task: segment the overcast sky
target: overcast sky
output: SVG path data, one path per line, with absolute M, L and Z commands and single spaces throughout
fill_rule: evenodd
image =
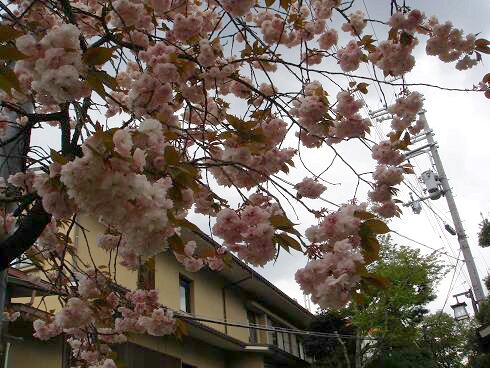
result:
M 449 181 L 455 195 L 457 204 L 481 278 L 487 276 L 490 263 L 490 251 L 477 246 L 477 235 L 481 221 L 480 212 L 485 215 L 490 213 L 489 167 L 490 151 L 489 147 L 490 133 L 490 102 L 480 94 L 442 91 L 428 88 L 412 88 L 424 93 L 427 119 L 434 133 Z M 445 198 L 429 202 L 437 215 L 424 204 L 422 214 L 416 215 L 409 209 L 405 209 L 402 218 L 391 223 L 390 227 L 415 240 L 453 255 L 457 257 L 459 246 L 456 237 L 441 229 L 444 220 L 452 225 Z M 440 21 L 451 20 L 453 24 L 468 33 L 481 33 L 481 37 L 490 38 L 490 25 L 488 18 L 490 11 L 490 2 L 485 0 L 462 1 L 458 0 L 425 0 L 409 1 L 406 5 L 412 5 L 429 15 L 436 15 Z M 417 48 L 417 65 L 407 78 L 407 82 L 424 82 L 443 86 L 472 88 L 489 70 L 490 59 L 485 57 L 482 63 L 468 72 L 458 72 L 453 65 L 444 64 L 434 57 L 426 56 L 423 48 Z M 307 262 L 297 254 L 289 255 L 283 252 L 276 264 L 257 270 L 284 291 L 303 304 L 303 295 L 294 280 L 294 271 Z M 466 270 L 459 261 L 452 292 L 449 285 L 454 274 L 452 270 L 440 284 L 437 292 L 438 298 L 429 306 L 432 311 L 440 309 L 445 305 L 444 311 L 452 313 L 450 306 L 454 301 L 453 294 L 467 290 L 470 285 Z M 364 0 L 372 19 L 387 19 L 390 11 L 389 0 Z M 352 197 L 351 177 L 347 184 L 329 188 L 327 198 Z M 411 161 L 418 175 L 431 167 L 427 157 L 420 157 Z M 369 107 L 373 110 L 383 107 L 371 86 L 367 100 Z M 393 240 L 400 244 L 420 248 L 427 254 L 430 250 L 392 234 Z M 313 155 L 309 163 L 318 170 L 324 163 L 320 155 Z M 450 266 L 454 266 L 456 259 L 441 255 L 441 261 Z M 390 103 L 395 92 L 392 88 L 384 87 L 384 91 Z M 386 37 L 386 32 L 376 26 L 377 34 L 381 40 Z M 400 199 L 409 201 L 408 190 L 401 190 Z M 386 134 L 389 130 L 389 121 L 379 127 Z M 356 0 L 357 7 L 365 11 L 363 0 Z M 417 185 L 417 180 L 413 177 L 408 180 L 413 185 Z M 377 134 L 373 134 L 373 139 L 379 141 Z M 371 33 L 368 26 L 364 33 Z M 360 161 L 357 166 L 365 167 Z M 450 299 L 445 303 L 448 294 Z
M 490 213 L 489 175 L 487 171 L 489 152 L 490 129 L 489 125 L 490 101 L 476 93 L 448 92 L 427 88 L 413 88 L 425 94 L 426 116 L 438 142 L 440 152 L 475 257 L 481 277 L 486 276 L 490 263 L 490 251 L 477 247 L 477 234 L 481 220 L 480 211 L 485 215 Z M 458 256 L 458 243 L 455 237 L 442 230 L 443 220 L 451 224 L 445 198 L 430 202 L 431 210 L 425 205 L 421 214 L 415 216 L 409 209 L 405 209 L 402 218 L 391 223 L 390 227 L 415 240 L 453 255 Z M 490 5 L 489 0 L 406 0 L 407 5 L 413 5 L 429 15 L 437 15 L 440 21 L 450 20 L 468 33 L 481 33 L 481 37 L 490 38 L 490 24 L 488 20 Z M 488 72 L 489 57 L 471 71 L 459 72 L 451 65 L 444 64 L 434 57 L 427 56 L 420 46 L 417 50 L 417 65 L 407 78 L 409 83 L 422 82 L 449 87 L 461 87 L 470 88 Z M 306 258 L 296 252 L 291 255 L 282 252 L 277 262 L 257 270 L 289 295 L 303 304 L 303 295 L 294 280 L 294 272 L 306 264 Z M 357 178 L 342 164 L 336 163 L 323 178 L 339 185 L 329 185 L 324 197 L 336 203 L 342 203 L 352 198 Z M 430 305 L 434 311 L 443 307 L 447 296 L 469 289 L 469 283 L 465 268 L 460 272 L 462 262 L 458 262 L 455 281 L 450 293 L 451 271 L 439 286 L 437 300 Z M 347 142 L 336 147 L 346 156 L 359 172 L 372 171 L 375 165 L 359 142 Z M 333 152 L 327 148 L 320 150 L 302 150 L 302 158 L 312 171 L 319 173 L 327 166 Z M 366 12 L 364 2 L 372 19 L 388 20 L 390 12 L 390 0 L 355 0 L 356 7 Z M 35 132 L 32 143 L 57 148 L 58 130 L 53 128 Z M 285 74 L 277 73 L 273 76 L 280 89 L 298 90 L 298 86 Z M 373 83 L 369 88 L 370 92 L 366 98 L 368 108 L 375 110 L 383 106 Z M 302 223 L 301 231 L 314 224 L 314 220 L 302 208 L 295 208 Z M 371 139 L 378 142 L 389 130 L 389 121 L 374 128 Z M 412 162 L 418 175 L 431 167 L 427 157 L 420 157 Z M 306 176 L 304 170 L 288 175 L 287 179 L 294 183 Z M 389 103 L 393 102 L 395 89 L 385 86 L 383 90 Z M 386 39 L 386 28 L 377 24 L 375 38 Z M 419 247 L 417 244 L 393 235 L 393 239 L 400 244 Z M 337 92 L 328 81 L 322 80 L 327 91 L 334 96 Z M 368 188 L 360 186 L 358 199 L 365 200 Z M 455 259 L 441 256 L 441 261 L 454 267 Z M 204 230 L 207 226 L 207 220 L 195 218 L 191 215 L 191 219 L 197 220 Z M 408 190 L 402 190 L 399 199 L 409 201 Z M 331 67 L 338 71 L 338 66 L 327 63 L 320 68 L 327 69 Z M 444 311 L 451 312 L 449 305 L 454 301 L 450 296 Z M 418 186 L 416 178 L 409 178 L 411 185 Z M 350 36 L 343 36 L 339 43 L 343 45 Z M 288 210 L 288 215 L 294 220 L 294 211 Z M 364 33 L 373 34 L 369 25 Z M 340 81 L 345 87 L 348 81 L 344 78 Z M 421 247 L 423 253 L 429 253 L 428 249 Z M 334 24 L 339 25 L 338 20 L 334 18 Z M 221 196 L 228 191 L 222 189 Z M 365 69 L 360 73 L 368 75 Z

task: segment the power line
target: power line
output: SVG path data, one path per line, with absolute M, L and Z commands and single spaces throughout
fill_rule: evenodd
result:
M 453 283 L 455 281 L 455 277 L 457 270 L 457 266 L 458 262 L 457 261 L 450 284 L 450 286 L 446 296 L 445 301 L 441 310 L 441 314 L 442 313 L 446 305 L 450 295 L 452 291 L 454 286 Z M 463 268 L 464 264 L 462 262 L 459 274 Z M 459 254 L 458 255 L 459 257 Z M 459 262 L 459 259 L 458 260 Z
M 336 339 L 340 337 L 345 338 L 355 339 L 360 337 L 366 340 L 376 340 L 378 339 L 371 336 L 361 336 L 349 334 L 331 333 L 327 333 L 315 331 L 310 331 L 297 329 L 276 327 L 272 326 L 266 326 L 255 324 L 227 321 L 219 319 L 205 317 L 201 317 L 196 315 L 179 312 L 180 313 L 176 313 L 180 318 L 202 322 L 214 323 L 228 326 L 235 327 L 250 329 L 292 334 L 318 337 L 331 338 L 336 338 Z
M 398 231 L 391 229 L 391 232 L 396 234 L 406 239 L 419 245 L 427 248 L 432 250 L 433 251 L 447 256 L 448 257 L 455 259 L 458 261 L 463 261 L 457 257 L 454 256 L 442 251 L 439 249 L 434 248 L 418 241 L 400 233 Z

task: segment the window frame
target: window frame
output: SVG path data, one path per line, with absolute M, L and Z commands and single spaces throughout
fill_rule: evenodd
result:
M 179 305 L 180 311 L 191 314 L 193 311 L 193 281 L 180 273 L 179 278 Z M 185 309 L 183 309 L 183 298 L 184 296 Z M 184 294 L 182 293 L 182 289 L 184 289 Z

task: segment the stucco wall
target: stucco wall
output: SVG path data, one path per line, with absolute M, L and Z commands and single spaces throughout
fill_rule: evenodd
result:
M 183 363 L 189 364 L 201 368 L 227 368 L 225 355 L 223 351 L 206 344 L 200 341 L 184 336 L 182 341 L 180 341 L 174 337 L 163 337 L 139 336 L 131 342 L 133 342 L 150 349 L 181 359 Z
M 76 247 L 76 251 L 79 257 L 87 264 L 88 268 L 92 267 L 94 262 L 97 266 L 110 266 L 113 271 L 114 259 L 114 253 L 111 260 L 108 252 L 96 246 L 96 235 L 105 231 L 104 227 L 99 224 L 88 216 L 82 215 L 78 218 L 80 223 L 85 229 L 85 233 L 81 230 L 74 229 L 71 234 L 72 240 Z M 137 285 L 137 271 L 132 271 L 117 264 L 116 280 L 117 284 L 129 289 L 135 289 Z M 87 246 L 87 242 L 90 246 L 90 252 Z
M 7 368 L 30 368 L 34 367 L 45 368 L 62 368 L 62 343 L 60 338 L 53 339 L 45 342 L 37 340 L 32 340 L 28 338 L 24 337 L 24 341 L 20 342 L 14 342 L 11 346 L 9 353 L 9 359 Z
M 246 301 L 245 297 L 235 290 L 229 288 L 229 282 L 218 274 L 207 270 L 202 270 L 196 273 L 188 272 L 178 263 L 172 255 L 165 253 L 157 256 L 155 266 L 156 271 L 155 278 L 155 285 L 160 294 L 161 302 L 176 310 L 180 310 L 179 291 L 179 275 L 182 275 L 192 281 L 192 311 L 195 315 L 218 320 L 224 320 L 223 288 L 225 290 L 224 296 L 226 301 L 226 317 L 228 321 L 247 323 L 246 306 L 245 308 Z M 211 327 L 223 333 L 227 332 L 230 336 L 248 343 L 249 332 L 247 328 L 231 327 L 225 328 L 223 324 L 206 323 Z

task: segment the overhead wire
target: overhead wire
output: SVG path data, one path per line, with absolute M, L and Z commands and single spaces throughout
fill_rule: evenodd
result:
M 454 270 L 453 275 L 451 279 L 450 286 L 446 295 L 444 303 L 442 308 L 441 309 L 441 313 L 443 312 L 446 305 L 449 299 L 451 293 L 454 287 L 454 283 L 456 279 L 455 277 L 457 272 L 457 263 L 456 266 Z M 460 273 L 464 266 L 463 262 L 460 267 L 460 269 L 459 273 Z
M 439 249 L 435 248 L 416 240 L 405 235 L 395 230 L 391 229 L 391 232 L 397 234 L 397 235 L 406 239 L 414 243 L 429 249 L 440 254 L 442 254 L 450 258 L 456 259 L 456 261 L 463 261 L 463 260 L 458 258 L 460 257 L 458 256 L 451 255 L 446 252 L 442 251 Z
M 334 338 L 338 339 L 339 337 L 343 338 L 356 339 L 360 337 L 367 340 L 377 340 L 377 338 L 370 336 L 362 336 L 351 334 L 332 333 L 313 331 L 304 330 L 292 328 L 286 328 L 271 326 L 266 326 L 257 324 L 232 321 L 195 315 L 181 312 L 177 312 L 176 315 L 183 319 L 194 320 L 194 321 L 212 323 L 228 326 L 242 328 L 259 330 L 271 332 L 285 333 L 297 335 L 302 335 L 327 338 Z

